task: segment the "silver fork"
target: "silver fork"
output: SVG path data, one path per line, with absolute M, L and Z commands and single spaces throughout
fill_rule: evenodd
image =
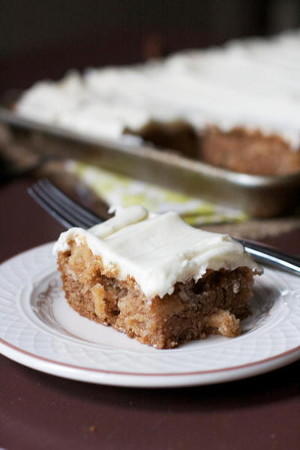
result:
M 28 192 L 33 199 L 54 218 L 66 228 L 73 227 L 89 228 L 96 224 L 104 221 L 104 219 L 95 214 L 87 208 L 80 205 L 71 199 L 47 179 L 42 179 L 28 189 Z M 266 246 L 250 241 L 242 239 L 235 239 L 244 246 L 246 251 L 258 262 L 269 265 L 294 274 L 300 275 L 300 259 L 283 253 L 271 247 Z
M 66 228 L 74 227 L 89 228 L 96 224 L 103 222 L 103 219 L 96 215 L 91 211 L 71 199 L 51 182 L 47 179 L 41 179 L 29 188 L 28 187 L 28 192 L 31 197 L 45 210 L 55 219 Z

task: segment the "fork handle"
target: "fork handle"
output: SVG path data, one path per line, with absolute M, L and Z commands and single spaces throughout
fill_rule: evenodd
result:
M 287 272 L 295 274 L 299 276 L 300 274 L 300 259 L 283 253 L 270 247 L 255 243 L 250 241 L 237 239 L 245 248 L 246 252 L 253 256 L 255 260 L 262 263 L 271 265 Z

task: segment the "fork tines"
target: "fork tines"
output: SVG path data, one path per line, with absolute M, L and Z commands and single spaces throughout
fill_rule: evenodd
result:
M 66 228 L 73 227 L 89 228 L 98 223 L 103 221 L 101 218 L 86 208 L 75 202 L 71 199 L 47 179 L 41 179 L 27 190 L 28 192 L 33 199 L 44 209 Z

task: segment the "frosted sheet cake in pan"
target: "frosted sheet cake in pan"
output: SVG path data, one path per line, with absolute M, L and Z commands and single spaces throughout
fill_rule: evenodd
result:
M 237 171 L 256 174 L 283 174 L 300 171 L 300 65 L 298 56 L 300 49 L 300 31 L 293 31 L 268 39 L 252 39 L 233 41 L 221 47 L 181 52 L 162 60 L 153 61 L 139 65 L 85 70 L 82 75 L 75 71 L 68 73 L 60 82 L 44 81 L 37 83 L 23 94 L 15 108 L 19 115 L 46 124 L 54 125 L 90 136 L 126 142 L 131 139 L 143 139 L 159 147 L 174 149 L 189 157 L 203 160 L 211 164 Z

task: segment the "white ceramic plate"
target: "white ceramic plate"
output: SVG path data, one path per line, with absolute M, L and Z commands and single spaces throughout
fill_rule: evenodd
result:
M 193 342 L 171 350 L 157 350 L 139 343 L 112 329 L 95 323 L 79 316 L 65 302 L 58 275 L 55 269 L 55 262 L 51 252 L 52 244 L 47 244 L 14 257 L 0 266 L 0 351 L 6 356 L 24 365 L 43 372 L 71 379 L 108 385 L 142 387 L 172 387 L 216 383 L 239 379 L 266 372 L 288 364 L 300 358 L 300 278 L 268 269 L 256 282 L 252 316 L 243 322 L 243 334 L 239 337 L 231 339 L 217 336 Z

